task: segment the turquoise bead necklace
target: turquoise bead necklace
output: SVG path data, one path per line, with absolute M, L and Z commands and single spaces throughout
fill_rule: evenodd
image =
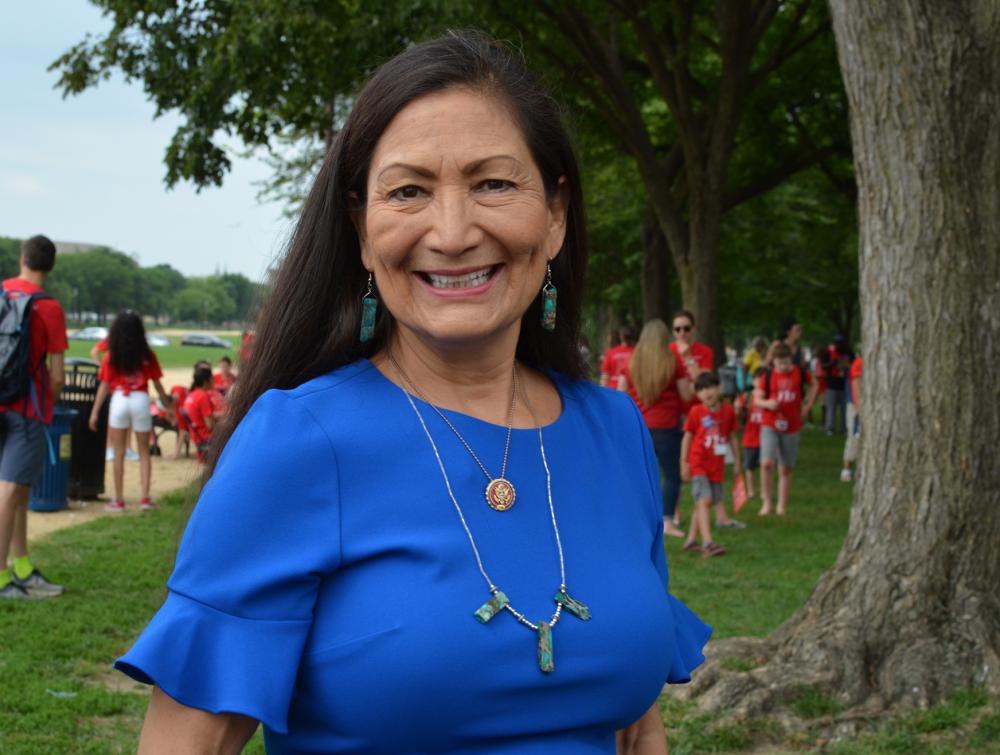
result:
M 542 428 L 538 426 L 539 447 L 546 478 L 547 501 L 558 553 L 560 569 L 560 585 L 553 598 L 556 605 L 554 612 L 548 621 L 533 622 L 513 607 L 506 594 L 495 585 L 487 573 L 473 535 L 455 495 L 437 446 L 410 392 L 421 395 L 396 361 L 392 354 L 388 352 L 388 358 L 399 375 L 400 379 L 410 390 L 399 386 L 414 412 L 432 448 L 451 500 L 467 536 L 479 570 L 487 584 L 491 598 L 473 613 L 474 618 L 484 625 L 504 610 L 514 616 L 517 622 L 533 631 L 537 638 L 537 657 L 539 669 L 545 673 L 551 673 L 554 669 L 552 630 L 560 619 L 564 609 L 586 622 L 592 615 L 586 605 L 572 598 L 567 592 L 564 555 L 552 497 L 551 476 L 545 451 Z M 536 424 L 537 420 L 525 395 L 523 399 Z M 515 386 L 517 381 L 517 369 L 515 364 L 514 376 Z

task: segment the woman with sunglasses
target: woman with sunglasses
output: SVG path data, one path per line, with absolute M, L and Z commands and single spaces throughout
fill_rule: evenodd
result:
M 693 382 L 701 372 L 714 369 L 714 353 L 710 347 L 695 340 L 697 332 L 693 314 L 686 310 L 679 310 L 674 316 L 672 322 L 672 330 L 674 339 L 670 346 L 675 357 L 683 363 Z

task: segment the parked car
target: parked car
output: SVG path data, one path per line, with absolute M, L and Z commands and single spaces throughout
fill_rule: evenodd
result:
M 232 348 L 232 342 L 213 335 L 205 334 L 187 334 L 182 337 L 180 342 L 182 345 L 201 346 L 214 347 L 228 349 Z
M 147 334 L 147 341 L 150 346 L 155 347 L 165 347 L 171 345 L 170 339 L 165 336 L 153 333 Z
M 108 337 L 108 329 L 103 327 L 95 326 L 79 329 L 73 333 L 68 335 L 68 339 L 78 340 L 99 341 Z

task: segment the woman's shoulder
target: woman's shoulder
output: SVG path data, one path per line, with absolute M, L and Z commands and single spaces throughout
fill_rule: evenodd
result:
M 360 428 L 367 428 L 377 434 L 381 423 L 392 422 L 397 410 L 388 388 L 396 388 L 367 360 L 360 360 L 335 369 L 290 389 L 271 389 L 262 394 L 255 402 L 248 415 L 277 414 L 283 415 L 294 414 L 310 417 L 332 441 L 343 431 L 353 435 Z
M 587 416 L 595 416 L 604 423 L 615 422 L 633 422 L 638 415 L 641 422 L 641 414 L 634 400 L 626 393 L 611 387 L 604 387 L 587 380 L 579 379 L 553 372 L 548 374 L 554 382 L 565 403 L 564 410 Z
M 294 388 L 282 391 L 288 398 L 307 402 L 319 400 L 326 401 L 350 400 L 381 385 L 384 379 L 371 362 L 365 358 L 342 366 L 299 385 Z

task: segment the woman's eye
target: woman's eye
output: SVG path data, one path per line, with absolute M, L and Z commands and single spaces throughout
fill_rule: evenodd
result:
M 498 192 L 513 188 L 513 184 L 509 181 L 498 179 L 488 179 L 481 182 L 478 187 L 479 189 L 490 192 Z
M 402 200 L 418 198 L 424 191 L 419 187 L 414 185 L 408 185 L 399 188 L 389 193 L 389 197 L 392 199 Z

